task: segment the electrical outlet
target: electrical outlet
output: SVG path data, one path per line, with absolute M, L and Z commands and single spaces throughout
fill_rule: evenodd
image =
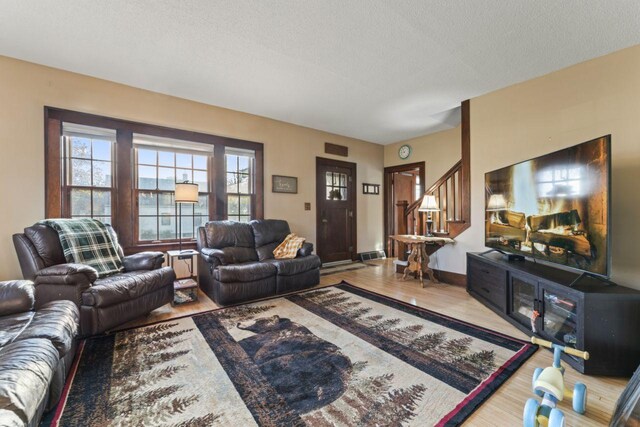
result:
M 310 211 L 311 209 L 311 203 L 307 202 L 306 203 L 305 201 L 304 206 L 305 211 Z

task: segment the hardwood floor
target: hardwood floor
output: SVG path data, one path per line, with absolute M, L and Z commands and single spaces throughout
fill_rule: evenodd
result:
M 321 277 L 320 287 L 338 284 L 343 280 L 360 287 L 403 301 L 518 338 L 527 339 L 525 335 L 467 294 L 464 288 L 441 283 L 436 285 L 426 281 L 427 287 L 421 288 L 417 280 L 412 279 L 402 280 L 401 275 L 394 272 L 392 260 L 369 261 L 367 268 L 337 273 Z M 546 367 L 552 365 L 552 352 L 541 349 L 530 359 L 466 421 L 465 426 L 513 426 L 522 425 L 522 413 L 524 404 L 529 397 L 534 397 L 531 391 L 531 376 L 536 367 Z M 565 414 L 567 426 L 597 426 L 608 425 L 616 401 L 629 379 L 603 377 L 585 376 L 566 365 L 565 380 L 571 387 L 577 381 L 585 383 L 588 389 L 587 414 L 580 416 L 571 411 L 571 402 L 561 402 L 560 407 Z M 145 318 L 128 324 L 123 327 L 137 326 L 219 308 L 216 304 L 201 292 L 199 302 L 175 307 L 167 305 L 156 310 Z

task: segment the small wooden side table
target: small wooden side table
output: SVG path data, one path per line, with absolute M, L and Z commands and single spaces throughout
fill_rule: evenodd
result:
M 438 283 L 433 273 L 433 270 L 428 266 L 430 259 L 426 249 L 426 244 L 433 244 L 443 246 L 447 244 L 455 243 L 453 239 L 444 237 L 430 237 L 418 235 L 391 235 L 390 238 L 409 246 L 411 251 L 408 260 L 408 264 L 403 273 L 403 281 L 409 272 L 417 273 L 422 287 L 426 287 L 423 280 L 423 272 L 428 275 L 432 283 Z
M 199 253 L 194 250 L 182 250 L 184 251 L 170 250 L 172 251 L 167 251 L 168 265 L 175 270 L 175 265 L 176 261 L 185 261 L 190 275 L 186 277 L 177 277 L 174 283 L 174 299 L 173 304 L 176 305 L 182 304 L 190 302 L 194 302 L 198 300 L 198 279 L 194 261 Z

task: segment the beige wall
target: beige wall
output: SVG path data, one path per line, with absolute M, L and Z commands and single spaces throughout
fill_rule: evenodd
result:
M 2 202 L 2 220 L 0 224 L 0 280 L 21 276 L 10 236 L 44 217 L 44 153 L 43 106 L 49 106 L 148 123 L 261 142 L 265 144 L 265 214 L 267 218 L 283 218 L 289 221 L 293 230 L 315 243 L 315 157 L 319 156 L 357 162 L 358 190 L 358 252 L 383 248 L 382 196 L 362 196 L 361 182 L 382 183 L 383 159 L 383 146 L 239 112 L 198 103 L 4 57 L 0 57 L 0 172 L 0 198 Z M 274 173 L 298 177 L 299 193 L 295 195 L 271 193 L 271 177 Z M 343 158 L 324 154 L 324 141 L 349 146 L 349 158 Z M 304 202 L 312 202 L 312 211 L 304 211 Z
M 425 161 L 425 190 L 440 178 L 457 162 L 461 159 L 461 129 L 458 125 L 456 128 L 391 144 L 384 146 L 384 166 L 386 167 Z M 402 160 L 398 155 L 398 149 L 405 144 L 412 146 L 412 153 L 408 159 Z
M 511 164 L 608 134 L 612 134 L 612 266 L 613 280 L 621 284 L 640 289 L 640 258 L 637 241 L 640 236 L 640 192 L 637 188 L 640 184 L 640 46 L 636 46 L 485 95 L 471 100 L 471 159 L 472 227 L 457 238 L 457 243 L 438 252 L 438 267 L 448 271 L 465 272 L 465 252 L 483 250 L 484 198 L 484 173 Z

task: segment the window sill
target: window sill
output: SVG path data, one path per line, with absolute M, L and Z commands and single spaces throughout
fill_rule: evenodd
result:
M 162 242 L 158 243 L 147 243 L 139 244 L 124 248 L 123 249 L 126 255 L 132 254 L 145 251 L 156 251 L 165 252 L 169 250 L 177 250 L 180 246 L 178 242 Z M 197 245 L 195 239 L 194 241 L 184 242 L 182 244 L 182 249 L 196 249 Z

